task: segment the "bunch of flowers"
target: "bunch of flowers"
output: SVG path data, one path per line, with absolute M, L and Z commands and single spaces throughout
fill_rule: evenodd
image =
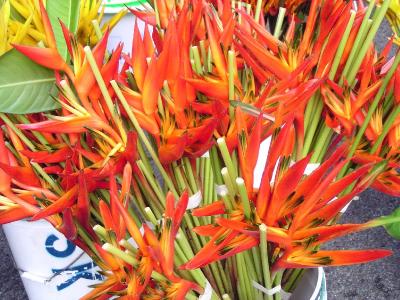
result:
M 106 49 L 110 29 L 98 27 L 98 3 L 81 1 L 79 27 L 73 32 L 61 21 L 61 30 L 68 54 L 63 56 L 54 33 L 56 25 L 52 24 L 42 1 L 37 1 L 42 38 L 39 46 L 13 39 L 13 48 L 43 67 L 53 70 L 57 91 L 51 112 L 1 113 L 2 127 L 0 134 L 0 224 L 27 218 L 32 221 L 45 219 L 93 258 L 106 279 L 82 299 L 105 299 L 117 296 L 123 299 L 195 299 L 209 289 L 211 299 L 280 299 L 281 293 L 276 287 L 281 285 L 286 292 L 293 292 L 304 268 L 347 265 L 367 262 L 390 255 L 390 250 L 324 250 L 323 243 L 350 233 L 399 222 L 399 216 L 386 216 L 361 224 L 337 224 L 341 211 L 357 195 L 370 186 L 392 195 L 399 195 L 399 147 L 400 55 L 389 56 L 393 40 L 379 53 L 373 45 L 373 39 L 391 1 L 384 1 L 378 5 L 373 1 L 366 7 L 342 0 L 310 1 L 308 6 L 299 1 L 286 1 L 288 10 L 277 10 L 279 1 L 257 1 L 253 4 L 224 0 L 154 0 L 144 9 L 129 9 L 131 13 L 145 23 L 144 34 L 140 33 L 137 23 L 132 25 L 133 43 L 131 53 L 124 53 L 122 43 L 110 52 Z M 266 26 L 262 7 L 277 18 Z M 297 16 L 299 9 L 307 14 L 307 22 Z M 1 10 L 8 11 L 7 0 Z M 262 147 L 269 140 L 269 150 Z

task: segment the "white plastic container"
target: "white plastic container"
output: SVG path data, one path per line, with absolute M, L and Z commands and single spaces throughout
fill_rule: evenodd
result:
M 123 51 L 127 53 L 131 53 L 135 19 L 137 18 L 133 15 L 129 11 L 116 25 L 111 32 L 108 43 L 108 49 L 114 49 L 120 42 L 124 42 L 124 46 Z M 132 1 L 116 0 L 107 0 L 102 2 L 105 7 L 104 21 L 109 20 L 114 14 L 127 7 L 135 8 L 143 6 L 145 1 L 141 0 Z M 145 23 L 138 19 L 138 28 L 143 35 Z
M 3 230 L 7 239 L 13 255 L 16 267 L 19 272 L 27 294 L 30 300 L 45 300 L 49 299 L 66 300 L 73 300 L 78 299 L 87 293 L 91 290 L 88 286 L 101 282 L 102 276 L 95 271 L 98 269 L 91 259 L 82 250 L 66 239 L 63 235 L 53 228 L 51 224 L 43 220 L 32 222 L 23 220 L 3 225 Z
M 325 273 L 322 267 L 318 267 L 320 268 L 307 269 L 304 274 L 297 286 L 297 287 L 290 297 L 289 300 L 327 300 L 327 296 L 326 283 Z

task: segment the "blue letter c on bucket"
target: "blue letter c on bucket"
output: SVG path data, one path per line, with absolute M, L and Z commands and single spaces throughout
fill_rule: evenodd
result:
M 67 241 L 67 248 L 64 250 L 60 251 L 54 248 L 54 244 L 59 238 L 53 234 L 52 234 L 46 239 L 45 243 L 46 249 L 48 253 L 56 257 L 62 258 L 71 255 L 74 251 L 76 246 L 71 242 L 69 240 L 65 240 Z

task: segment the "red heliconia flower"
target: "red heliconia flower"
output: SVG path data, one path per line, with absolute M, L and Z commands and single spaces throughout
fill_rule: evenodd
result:
M 254 159 L 240 159 L 241 172 L 245 179 L 248 199 L 251 212 L 246 215 L 244 199 L 232 202 L 233 208 L 225 206 L 224 202 L 220 201 L 193 211 L 194 216 L 226 215 L 227 217 L 216 217 L 216 225 L 203 226 L 196 229 L 199 234 L 210 236 L 210 241 L 188 262 L 183 265 L 182 269 L 194 269 L 258 246 L 260 239 L 259 225 L 264 223 L 267 228 L 267 239 L 279 254 L 273 264 L 273 271 L 282 268 L 344 265 L 364 262 L 388 256 L 391 252 L 386 250 L 328 251 L 317 250 L 319 245 L 334 238 L 356 231 L 382 225 L 379 219 L 363 224 L 332 225 L 331 222 L 350 201 L 373 182 L 381 170 L 376 167 L 372 169 L 373 164 L 367 164 L 340 179 L 335 179 L 347 160 L 343 159 L 346 154 L 347 145 L 343 144 L 324 162 L 309 175 L 304 175 L 311 156 L 289 165 L 291 150 L 285 151 L 287 138 L 292 125 L 288 123 L 282 128 L 272 143 L 259 188 L 254 188 L 251 184 L 251 173 L 254 169 Z M 247 139 L 243 137 L 243 145 L 240 145 L 240 157 L 246 154 L 245 149 L 250 145 Z M 350 185 L 354 185 L 352 190 L 346 194 L 341 193 Z M 254 135 L 260 129 L 256 126 L 253 129 Z M 257 154 L 257 145 L 251 145 Z
M 42 0 L 40 0 L 39 5 L 47 43 L 50 48 L 44 48 L 21 45 L 13 45 L 14 48 L 20 52 L 28 57 L 35 62 L 48 68 L 53 69 L 57 71 L 62 71 L 69 75 L 67 76 L 73 77 L 73 72 L 58 52 L 56 42 L 50 21 L 45 8 L 43 4 Z
M 1 204 L 3 207 L 0 214 L 0 223 L 3 224 L 29 217 L 36 213 L 39 209 L 36 205 L 35 196 L 39 196 L 42 192 L 48 197 L 54 199 L 58 197 L 42 187 L 41 184 L 36 175 L 29 164 L 20 166 L 12 153 L 6 147 L 3 133 L 1 130 L 0 132 L 0 195 L 6 199 L 2 199 Z M 14 137 L 14 141 L 19 147 L 21 144 L 17 137 Z M 17 187 L 18 191 L 12 190 Z
M 399 190 L 400 186 L 400 175 L 398 171 L 399 165 L 400 167 L 399 156 L 397 150 L 390 152 L 385 155 L 377 154 L 372 154 L 366 153 L 361 150 L 357 150 L 352 161 L 359 166 L 363 166 L 367 164 L 383 164 L 380 168 L 380 173 L 375 179 L 371 185 L 371 187 L 382 192 L 392 196 L 398 197 L 400 194 Z
M 212 146 L 214 131 L 221 122 L 220 117 L 225 112 L 227 107 L 226 102 L 224 111 L 216 111 L 217 104 L 211 101 L 207 104 L 201 99 L 196 99 L 196 91 L 204 93 L 213 93 L 209 86 L 204 86 L 202 79 L 196 78 L 190 61 L 189 52 L 193 39 L 200 35 L 201 27 L 191 23 L 195 17 L 200 21 L 208 18 L 203 9 L 201 1 L 193 1 L 193 6 L 188 6 L 188 1 L 179 9 L 179 13 L 170 16 L 162 37 L 157 32 L 157 28 L 153 28 L 153 37 L 158 36 L 157 47 L 152 49 L 150 57 L 146 39 L 149 36 L 147 26 L 142 39 L 136 24 L 135 26 L 132 50 L 132 56 L 124 56 L 126 61 L 134 70 L 130 81 L 120 82 L 122 92 L 141 126 L 155 138 L 161 162 L 167 164 L 184 156 L 195 157 L 201 156 Z M 228 91 L 225 59 L 214 35 L 210 34 L 210 47 L 216 66 L 215 70 L 223 79 L 224 95 Z M 208 19 L 207 23 L 210 30 L 215 30 Z M 216 79 L 216 86 L 220 87 L 220 79 Z M 227 97 L 223 96 L 223 101 L 227 101 Z
M 166 207 L 160 230 L 154 231 L 147 224 L 143 223 L 143 232 L 139 229 L 128 210 L 129 202 L 124 203 L 124 199 L 115 199 L 108 206 L 104 201 L 100 201 L 100 212 L 105 229 L 109 232 L 114 232 L 119 239 L 124 239 L 129 234 L 135 242 L 136 246 L 132 245 L 125 249 L 131 258 L 133 265 L 109 253 L 110 244 L 106 244 L 101 248 L 97 243 L 96 247 L 103 261 L 103 270 L 109 270 L 113 272 L 105 272 L 105 281 L 96 285 L 92 291 L 81 299 L 91 299 L 95 297 L 112 297 L 106 294 L 110 290 L 119 292 L 121 297 L 127 297 L 131 299 L 185 299 L 186 294 L 192 290 L 202 292 L 201 288 L 194 283 L 177 276 L 174 270 L 174 242 L 188 203 L 188 194 L 185 192 L 176 204 L 172 193 L 168 193 L 166 200 Z M 157 272 L 161 275 L 155 278 L 152 277 L 153 272 Z M 124 246 L 114 246 L 120 250 L 124 251 Z M 126 170 L 126 175 L 131 171 Z M 114 215 L 113 206 L 116 210 Z
M 365 113 L 361 110 L 369 105 L 374 98 L 382 82 L 380 80 L 363 90 L 359 91 L 358 95 L 355 95 L 350 89 L 342 88 L 338 85 L 328 80 L 326 86 L 323 86 L 322 91 L 323 98 L 328 109 L 326 121 L 328 126 L 332 127 L 336 131 L 349 137 L 354 131 L 356 127 L 361 125 L 365 118 Z M 367 128 L 366 135 L 371 141 L 376 140 L 380 133 L 380 126 L 373 122 L 371 122 L 370 126 Z M 379 119 L 374 120 L 379 122 Z
M 283 1 L 275 0 L 264 0 L 262 4 L 263 11 L 267 14 L 274 15 L 276 15 L 279 8 L 280 7 L 284 7 L 290 15 L 290 13 L 295 13 L 304 3 L 311 2 L 308 0 L 287 0 Z M 249 1 L 242 1 L 250 3 L 253 7 L 255 7 L 258 1 L 256 0 L 247 0 Z

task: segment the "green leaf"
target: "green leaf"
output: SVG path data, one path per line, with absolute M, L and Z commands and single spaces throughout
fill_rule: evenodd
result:
M 19 114 L 47 111 L 58 108 L 59 104 L 51 97 L 51 93 L 56 93 L 54 72 L 38 65 L 14 49 L 0 57 L 0 112 Z
M 65 0 L 61 1 L 57 0 L 46 0 L 46 8 L 50 21 L 52 25 L 58 49 L 59 52 L 64 59 L 67 59 L 68 55 L 67 45 L 66 44 L 59 21 L 60 20 L 64 23 L 71 32 L 75 32 L 78 26 L 79 16 L 80 0 Z
M 395 238 L 395 239 L 400 240 L 400 221 L 398 221 L 391 224 L 386 225 L 385 228 L 390 235 Z M 395 210 L 394 211 L 389 217 L 394 218 L 400 218 L 400 207 Z

